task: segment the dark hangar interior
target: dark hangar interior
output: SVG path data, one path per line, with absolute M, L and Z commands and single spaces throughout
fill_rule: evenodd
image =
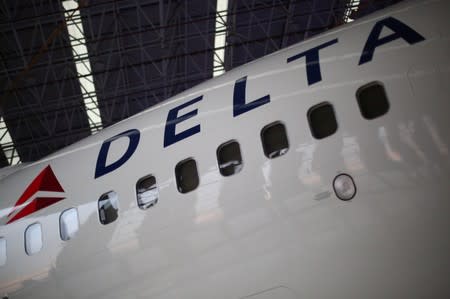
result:
M 188 1 L 162 0 L 2 0 L 0 4 L 0 168 L 37 160 L 132 115 L 152 106 L 204 81 L 236 67 L 393 4 L 401 0 L 259 0 L 247 1 L 225 0 L 192 0 Z

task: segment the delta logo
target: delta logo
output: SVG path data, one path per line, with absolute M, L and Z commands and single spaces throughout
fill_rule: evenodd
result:
M 25 190 L 15 204 L 11 211 L 8 215 L 6 224 L 9 224 L 36 212 L 60 201 L 64 199 L 61 195 L 65 192 L 55 175 L 53 171 L 49 165 L 38 174 Z

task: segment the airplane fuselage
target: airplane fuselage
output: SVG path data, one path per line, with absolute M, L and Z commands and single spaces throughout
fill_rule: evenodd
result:
M 450 1 L 437 0 L 406 2 L 270 55 L 201 84 L 157 106 L 132 117 L 39 161 L 24 166 L 0 179 L 0 294 L 13 298 L 320 298 L 450 298 L 450 216 L 449 96 L 450 92 Z M 341 190 L 335 180 L 342 175 L 348 177 Z

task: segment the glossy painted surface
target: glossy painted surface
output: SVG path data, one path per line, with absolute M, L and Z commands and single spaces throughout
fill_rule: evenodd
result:
M 0 227 L 0 237 L 6 238 L 8 261 L 0 269 L 0 292 L 12 298 L 349 298 L 450 298 L 450 216 L 449 98 L 450 90 L 450 1 L 411 1 L 410 2 L 330 32 L 235 70 L 183 93 L 173 100 L 105 130 L 40 162 L 29 165 L 0 181 L 0 217 L 5 217 L 30 181 L 49 164 L 65 191 L 66 199 L 19 221 Z M 427 40 L 412 46 L 398 40 L 378 48 L 371 62 L 358 67 L 361 51 L 374 22 L 387 16 L 398 18 L 422 34 Z M 121 132 L 137 128 L 141 131 L 139 147 L 129 160 L 115 171 L 94 179 L 97 158 L 102 142 Z M 201 132 L 164 148 L 164 128 L 169 110 L 201 95 L 204 99 L 194 104 L 199 114 L 177 125 L 177 129 L 184 130 L 200 124 Z M 382 82 L 391 105 L 387 114 L 372 120 L 362 118 L 355 95 L 358 88 L 373 81 Z M 308 108 L 325 101 L 333 105 L 338 123 L 337 133 L 320 140 L 312 138 L 307 118 Z M 340 42 L 320 51 L 323 82 L 308 86 L 304 61 L 286 63 L 286 58 L 335 38 Z M 289 148 L 283 155 L 270 160 L 265 156 L 261 142 L 261 129 L 277 120 L 286 126 Z M 219 146 L 230 139 L 239 142 L 243 164 L 241 171 L 226 178 L 220 174 L 216 153 Z M 178 193 L 174 170 L 176 165 L 187 158 L 194 158 L 200 177 L 199 188 L 185 194 Z M 243 114 L 233 117 L 233 90 L 236 80 L 245 77 L 248 99 L 258 99 L 270 93 L 270 102 Z M 150 174 L 156 178 L 159 194 L 158 203 L 146 211 L 137 207 L 136 182 Z M 62 242 L 58 225 L 61 212 L 73 207 L 78 209 L 80 229 L 72 240 Z M 116 220 L 106 225 L 99 223 L 98 199 L 111 190 L 117 193 L 119 214 Z M 23 239 L 26 227 L 37 221 L 43 226 L 43 249 L 33 256 L 26 256 Z M 333 179 L 340 173 L 351 174 L 357 189 L 357 195 L 350 201 L 338 200 L 333 189 Z M 128 140 L 119 139 L 110 145 L 111 161 L 115 161 L 127 148 Z
M 7 260 L 7 256 L 6 251 L 7 247 L 7 243 L 6 239 L 2 238 L 0 238 L 0 267 L 5 265 Z

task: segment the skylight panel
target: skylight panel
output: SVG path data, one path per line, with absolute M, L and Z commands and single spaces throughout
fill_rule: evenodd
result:
M 101 119 L 92 73 L 91 66 L 86 45 L 83 27 L 78 4 L 76 1 L 71 0 L 67 1 L 63 1 L 62 4 L 65 10 L 64 14 L 72 50 L 72 54 L 74 59 L 78 78 L 84 103 L 88 118 L 90 129 L 92 134 L 102 129 L 102 124 Z
M 217 0 L 216 9 L 215 32 L 214 44 L 213 67 L 213 77 L 219 76 L 225 72 L 224 63 L 225 49 L 226 43 L 227 25 L 227 20 L 228 0 Z

